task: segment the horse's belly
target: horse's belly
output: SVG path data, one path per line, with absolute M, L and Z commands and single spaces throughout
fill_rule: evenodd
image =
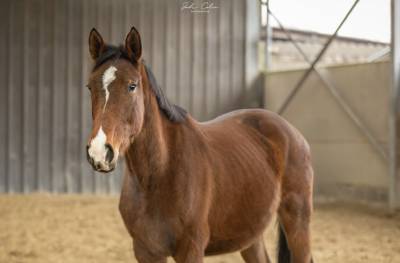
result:
M 218 224 L 212 223 L 210 226 L 210 240 L 206 250 L 206 255 L 212 255 L 226 253 L 243 250 L 245 248 L 249 246 L 262 235 L 264 231 L 274 218 L 278 205 L 279 198 L 274 198 L 267 202 L 267 206 L 255 208 L 248 210 L 246 209 L 231 216 L 223 222 L 218 222 Z
M 237 240 L 222 240 L 215 242 L 209 243 L 207 247 L 206 246 L 205 254 L 206 256 L 210 256 L 228 253 L 239 251 L 251 244 L 252 239 L 250 240 L 244 240 L 240 242 Z
M 249 246 L 257 240 L 263 233 L 265 229 L 271 221 L 272 216 L 266 219 L 262 222 L 246 227 L 248 229 L 242 231 L 238 230 L 237 231 L 236 235 L 225 238 L 221 237 L 221 238 L 216 237 L 211 234 L 209 243 L 206 248 L 205 255 L 214 255 L 228 253 L 242 250 Z
M 244 183 L 238 191 L 227 191 L 223 194 L 217 195 L 216 202 L 210 212 L 209 218 L 210 234 L 210 240 L 206 250 L 207 255 L 226 253 L 241 250 L 249 246 L 262 235 L 264 231 L 276 214 L 279 205 L 280 195 L 280 188 L 277 181 L 267 179 L 254 184 L 250 187 L 246 187 Z M 273 178 L 273 175 L 265 175 L 266 178 Z

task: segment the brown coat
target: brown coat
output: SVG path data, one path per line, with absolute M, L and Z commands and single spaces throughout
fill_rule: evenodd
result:
M 172 256 L 176 262 L 203 262 L 203 256 L 239 251 L 246 262 L 270 262 L 262 240 L 262 233 L 276 213 L 280 224 L 280 243 L 279 262 L 311 262 L 310 235 L 309 224 L 312 211 L 312 193 L 313 175 L 308 144 L 297 130 L 276 114 L 263 109 L 239 110 L 223 115 L 209 122 L 201 123 L 169 104 L 157 88 L 152 75 L 142 62 L 140 36 L 133 28 L 127 37 L 125 47 L 117 57 L 99 63 L 92 74 L 92 94 L 96 81 L 108 67 L 114 66 L 117 71 L 113 85 L 107 107 L 94 106 L 94 130 L 89 141 L 88 150 L 100 127 L 105 127 L 106 141 L 105 153 L 113 152 L 113 158 L 104 159 L 108 162 L 104 167 L 112 166 L 118 152 L 125 155 L 126 167 L 119 208 L 125 224 L 134 241 L 135 256 L 140 263 L 165 262 L 167 257 Z M 133 81 L 139 84 L 135 93 L 126 93 L 125 86 Z M 101 105 L 99 97 L 92 96 L 93 105 Z M 92 42 L 91 54 L 99 61 L 94 50 L 97 44 Z M 126 63 L 131 57 L 132 63 Z

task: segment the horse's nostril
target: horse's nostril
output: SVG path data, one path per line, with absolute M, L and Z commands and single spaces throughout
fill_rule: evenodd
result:
M 106 144 L 105 146 L 107 150 L 106 156 L 106 160 L 109 164 L 110 163 L 113 161 L 114 157 L 114 152 L 112 146 L 110 144 Z

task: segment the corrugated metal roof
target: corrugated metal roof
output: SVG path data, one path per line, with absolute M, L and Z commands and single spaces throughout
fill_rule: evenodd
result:
M 382 52 L 390 48 L 390 44 L 386 43 L 363 39 L 338 36 L 332 43 L 326 53 L 322 58 L 318 65 L 328 65 L 352 63 L 358 63 L 369 62 L 374 55 Z M 308 65 L 282 30 L 278 28 L 272 28 L 272 45 L 269 50 L 271 57 L 271 70 L 280 70 L 284 69 L 305 67 Z M 315 57 L 331 35 L 323 34 L 311 31 L 305 31 L 294 29 L 287 29 L 291 36 L 311 59 L 315 58 Z M 261 36 L 261 40 L 265 40 L 265 29 Z

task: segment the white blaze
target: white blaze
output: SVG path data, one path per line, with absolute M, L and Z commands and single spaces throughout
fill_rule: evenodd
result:
M 102 127 L 100 127 L 97 134 L 93 140 L 91 141 L 90 146 L 88 152 L 90 157 L 92 157 L 95 162 L 104 162 L 106 157 L 107 151 L 106 146 L 105 148 L 106 140 L 106 135 L 103 130 Z
M 93 159 L 94 163 L 101 164 L 103 169 L 108 169 L 108 165 L 106 164 L 106 160 L 107 150 L 106 145 L 107 137 L 103 130 L 101 125 L 95 137 L 91 140 L 88 151 L 89 156 Z M 110 93 L 108 89 L 109 85 L 116 79 L 116 75 L 117 67 L 111 66 L 103 72 L 102 80 L 103 88 L 105 92 L 105 103 L 103 109 L 104 112 Z
M 111 66 L 106 70 L 104 71 L 102 79 L 103 84 L 103 88 L 105 92 L 106 96 L 105 104 L 103 109 L 105 109 L 109 96 L 109 92 L 108 87 L 111 83 L 111 82 L 115 80 L 116 76 L 115 72 L 117 71 L 117 68 L 113 66 Z

